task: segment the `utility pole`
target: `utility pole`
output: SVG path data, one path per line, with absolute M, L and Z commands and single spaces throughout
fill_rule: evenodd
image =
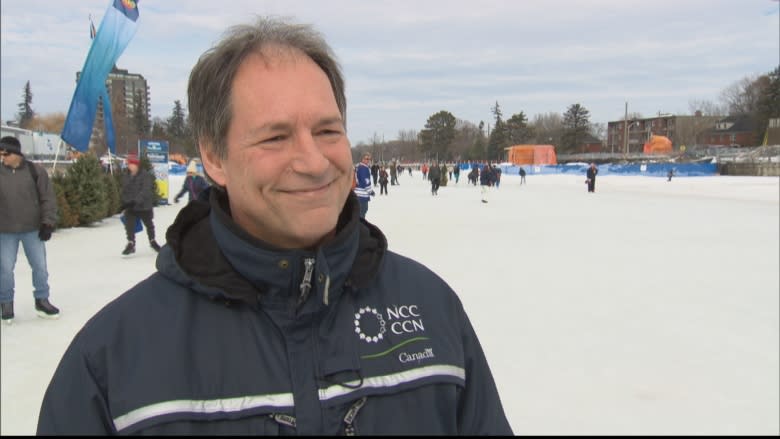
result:
M 624 127 L 624 154 L 628 154 L 628 121 L 627 117 L 628 113 L 627 111 L 628 105 L 626 100 L 625 105 Z

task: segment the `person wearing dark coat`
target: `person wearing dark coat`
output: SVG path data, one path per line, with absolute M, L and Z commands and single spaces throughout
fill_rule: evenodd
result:
M 148 171 L 140 167 L 140 161 L 136 155 L 129 155 L 127 161 L 128 173 L 123 177 L 121 195 L 121 209 L 124 210 L 125 228 L 127 243 L 122 253 L 124 255 L 129 255 L 136 252 L 135 231 L 136 218 L 140 218 L 146 230 L 150 246 L 154 251 L 159 252 L 160 247 L 155 238 L 155 228 L 153 220 L 153 208 L 156 203 L 155 177 Z
M 519 170 L 519 174 L 521 178 L 520 185 L 521 183 L 521 185 L 526 183 L 526 172 L 523 167 L 520 167 Z
M 383 231 L 361 217 L 357 194 L 352 191 L 354 167 L 346 126 L 346 95 L 340 67 L 321 34 L 308 25 L 261 17 L 253 24 L 234 27 L 195 63 L 188 84 L 189 117 L 205 170 L 213 183 L 203 196 L 182 208 L 166 234 L 167 242 L 157 257 L 156 271 L 113 300 L 84 324 L 64 353 L 45 392 L 38 417 L 37 435 L 208 435 L 353 436 L 512 435 L 490 367 L 461 300 L 447 282 L 421 263 L 391 251 Z M 504 344 L 514 342 L 509 333 Z
M 376 187 L 378 183 L 378 175 L 380 170 L 380 166 L 378 163 L 374 163 L 370 168 L 373 184 L 374 187 Z
M 388 174 L 387 169 L 383 166 L 382 166 L 379 171 L 379 175 L 380 195 L 388 195 L 387 184 L 388 186 Z
M 481 199 L 482 203 L 488 203 L 488 194 L 491 186 L 493 186 L 495 182 L 495 174 L 491 164 L 487 164 L 481 168 L 479 177 L 481 188 Z
M 428 178 L 431 184 L 431 192 L 434 196 L 438 195 L 438 190 L 440 186 L 441 182 L 441 178 L 442 172 L 440 167 L 436 161 L 430 168 L 428 174 Z
M 588 189 L 588 192 L 595 192 L 596 175 L 598 174 L 598 170 L 595 163 L 591 163 L 591 164 L 587 171 L 586 176 L 587 177 L 586 181 Z
M 22 152 L 20 140 L 12 136 L 7 136 L 0 139 L 0 307 L 2 311 L 2 323 L 11 325 L 15 319 L 14 308 L 15 285 L 14 271 L 20 244 L 32 271 L 32 283 L 36 314 L 41 318 L 56 319 L 61 311 L 49 302 L 50 290 L 45 243 L 51 238 L 56 226 L 58 208 L 54 189 L 46 170 L 39 165 L 27 160 Z

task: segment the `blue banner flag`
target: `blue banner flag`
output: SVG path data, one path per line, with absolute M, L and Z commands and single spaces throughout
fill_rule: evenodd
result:
M 103 97 L 104 111 L 110 105 L 105 83 L 109 73 L 136 32 L 138 16 L 138 0 L 111 0 L 111 4 L 108 8 L 93 40 L 72 99 L 61 135 L 62 140 L 81 151 L 86 151 L 89 147 L 89 142 L 95 118 L 99 98 Z M 108 126 L 111 120 L 110 115 L 105 119 L 107 139 L 111 136 L 110 151 L 115 152 L 113 125 Z

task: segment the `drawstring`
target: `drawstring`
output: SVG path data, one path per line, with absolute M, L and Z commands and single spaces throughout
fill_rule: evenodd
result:
M 364 378 L 363 377 L 360 369 L 355 370 L 359 378 L 358 384 L 352 385 L 345 382 L 341 382 L 330 379 L 326 377 L 321 377 L 322 381 L 332 384 L 341 386 L 350 389 L 358 389 L 362 387 L 364 382 Z
M 355 402 L 350 408 L 344 418 L 345 428 L 345 436 L 356 436 L 356 430 L 354 425 L 354 421 L 359 411 L 364 405 L 367 399 L 365 396 Z
M 325 306 L 329 305 L 329 297 L 330 277 L 326 276 L 324 291 L 323 298 L 323 302 Z

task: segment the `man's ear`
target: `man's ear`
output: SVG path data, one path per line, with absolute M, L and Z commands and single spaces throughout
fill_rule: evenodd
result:
M 226 185 L 225 172 L 223 165 L 223 161 L 213 149 L 210 144 L 207 144 L 201 141 L 199 145 L 200 154 L 203 166 L 206 173 L 218 186 L 225 187 Z

